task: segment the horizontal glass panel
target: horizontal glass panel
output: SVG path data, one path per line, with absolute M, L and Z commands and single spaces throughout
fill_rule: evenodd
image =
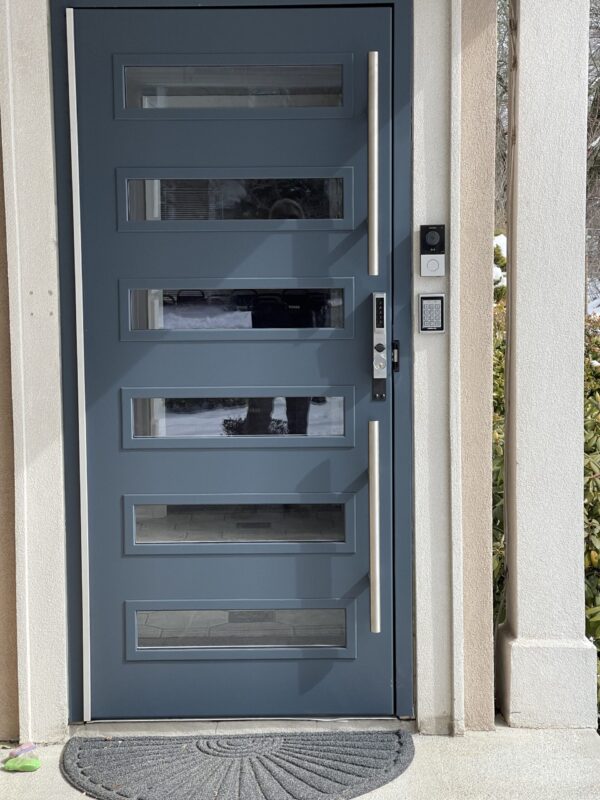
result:
M 132 403 L 134 437 L 186 437 L 245 436 L 298 436 L 327 437 L 344 436 L 344 397 L 291 397 L 217 398 L 213 397 L 173 398 L 133 398 Z
M 125 66 L 126 107 L 142 109 L 248 109 L 338 107 L 342 105 L 342 64 L 324 64 L 320 65 L 201 65 Z
M 208 647 L 346 647 L 346 611 L 342 608 L 324 609 L 254 609 L 226 610 L 153 610 L 136 612 L 137 634 L 137 646 L 141 648 Z
M 344 219 L 343 177 L 312 178 L 219 178 L 197 179 L 177 178 L 127 179 L 128 220 L 136 222 L 151 221 L 301 220 L 332 219 Z
M 221 330 L 333 328 L 340 329 L 344 327 L 344 293 L 342 289 L 262 289 L 130 289 L 130 330 L 144 331 L 151 330 Z
M 136 544 L 226 542 L 341 542 L 345 540 L 344 504 L 281 504 L 177 505 L 141 504 L 134 506 Z

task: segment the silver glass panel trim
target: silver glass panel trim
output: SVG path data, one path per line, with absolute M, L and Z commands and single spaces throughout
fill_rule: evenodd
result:
M 370 621 L 372 633 L 381 633 L 381 602 L 380 579 L 380 490 L 379 467 L 379 421 L 369 421 L 369 507 L 370 541 Z
M 68 68 L 69 116 L 71 151 L 72 199 L 76 333 L 77 395 L 78 402 L 80 503 L 82 638 L 83 696 L 83 722 L 91 721 L 91 668 L 90 645 L 89 548 L 88 523 L 87 456 L 85 380 L 82 255 L 81 234 L 79 158 L 77 112 L 74 8 L 66 8 L 66 25 Z
M 378 106 L 379 102 L 378 51 L 371 51 L 368 55 L 368 271 L 370 276 L 379 276 L 379 232 L 378 228 L 379 202 L 379 134 Z

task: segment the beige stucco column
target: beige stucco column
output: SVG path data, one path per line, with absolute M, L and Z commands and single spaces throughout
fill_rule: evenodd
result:
M 460 306 L 462 323 L 460 329 L 461 394 L 461 443 L 464 623 L 464 670 L 465 724 L 466 730 L 488 730 L 494 727 L 494 684 L 492 570 L 492 479 L 491 461 L 492 425 L 492 330 L 493 322 L 492 257 L 491 253 L 494 222 L 494 174 L 496 101 L 496 0 L 462 0 L 461 85 L 462 121 L 460 183 Z
M 499 699 L 506 721 L 518 727 L 596 727 L 595 675 L 597 653 L 584 635 L 583 530 L 583 347 L 587 81 L 587 60 L 589 0 L 547 4 L 547 0 L 513 0 L 516 28 L 516 72 L 513 77 L 513 132 L 510 228 L 509 331 L 506 502 L 508 589 L 507 621 L 500 631 L 498 646 Z

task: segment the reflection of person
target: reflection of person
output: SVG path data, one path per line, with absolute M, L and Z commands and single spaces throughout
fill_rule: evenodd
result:
M 273 302 L 256 303 L 252 311 L 252 328 L 278 327 L 283 328 L 295 327 L 289 307 L 286 303 L 279 301 L 274 309 Z M 273 410 L 274 398 L 250 398 L 244 428 L 244 435 L 262 435 L 269 434 Z M 288 435 L 306 435 L 307 431 L 310 402 L 310 397 L 285 397 Z M 269 213 L 269 219 L 304 219 L 303 207 L 295 200 L 282 198 L 274 202 Z
M 295 200 L 287 198 L 283 198 L 274 202 L 269 212 L 269 219 L 289 219 L 304 219 L 305 217 L 301 204 Z
M 269 397 L 250 398 L 248 402 L 248 409 L 243 429 L 244 435 L 269 435 L 274 403 L 274 398 Z M 307 431 L 310 402 L 310 397 L 286 397 L 287 434 L 292 435 L 306 435 Z

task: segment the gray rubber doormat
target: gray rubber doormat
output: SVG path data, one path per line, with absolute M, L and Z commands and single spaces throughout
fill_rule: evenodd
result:
M 406 770 L 413 758 L 414 748 L 410 734 L 398 731 L 386 732 L 336 732 L 194 737 L 174 737 L 72 738 L 65 747 L 61 762 L 63 774 L 71 784 L 89 796 L 103 800 L 317 800 L 339 800 L 358 797 L 389 782 Z

